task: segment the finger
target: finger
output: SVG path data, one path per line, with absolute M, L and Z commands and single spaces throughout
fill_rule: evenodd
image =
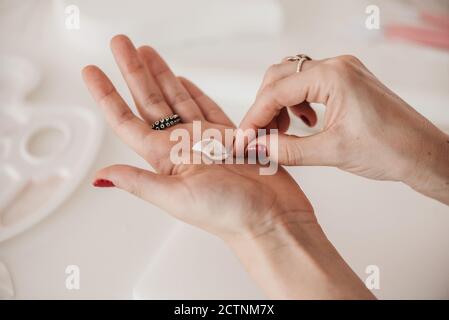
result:
M 262 83 L 257 94 L 258 96 L 262 90 L 269 84 L 279 80 L 296 73 L 296 68 L 297 62 L 293 61 L 287 61 L 285 58 L 283 63 L 274 65 L 269 68 L 265 75 Z M 301 119 L 307 126 L 312 127 L 317 123 L 317 116 L 315 112 L 308 102 L 304 102 L 296 106 L 289 107 L 293 114 L 301 118 Z M 329 59 L 325 59 L 323 60 L 306 60 L 302 65 L 301 72 L 308 70 L 313 67 L 324 61 Z
M 145 146 L 148 142 L 156 150 L 165 150 L 166 146 L 166 140 L 165 133 L 150 129 L 147 123 L 134 115 L 125 102 L 118 93 L 109 79 L 97 66 L 86 66 L 82 72 L 83 78 L 91 94 L 104 113 L 107 121 L 117 135 L 128 145 L 153 165 L 159 162 L 159 156 L 157 152 L 149 153 Z
M 95 175 L 95 181 L 102 180 L 108 180 L 115 186 L 128 192 L 159 207 L 168 211 L 173 210 L 170 206 L 178 181 L 178 177 L 158 174 L 138 168 L 126 165 L 113 165 L 99 170 Z
M 292 75 L 274 82 L 267 86 L 256 99 L 254 103 L 246 114 L 239 127 L 244 130 L 251 129 L 264 128 L 272 119 L 276 117 L 284 106 L 293 106 L 301 103 L 304 101 L 321 103 L 326 104 L 328 96 L 326 89 L 322 81 L 330 81 L 324 76 L 323 78 L 323 71 L 318 67 L 300 73 L 296 73 Z
M 335 139 L 330 139 L 327 132 L 322 132 L 318 134 L 306 137 L 299 137 L 282 134 L 271 134 L 257 138 L 249 143 L 247 149 L 252 149 L 256 148 L 261 149 L 260 146 L 264 147 L 270 160 L 278 163 L 282 165 L 302 165 L 306 166 L 315 165 L 336 166 L 338 162 Z
M 191 122 L 194 120 L 200 120 L 204 119 L 200 109 L 181 82 L 170 69 L 166 63 L 156 51 L 152 47 L 144 46 L 138 49 L 139 54 L 147 65 L 173 111 L 179 115 L 184 122 Z
M 282 108 L 280 112 L 277 118 L 276 117 L 277 127 L 279 131 L 279 132 L 283 133 L 287 131 L 289 127 L 290 123 L 290 118 L 288 112 L 286 108 Z
M 194 100 L 199 107 L 205 119 L 211 123 L 220 124 L 231 127 L 235 127 L 235 125 L 229 118 L 226 114 L 213 100 L 202 92 L 194 83 L 187 79 L 182 77 L 178 77 L 178 78 Z
M 267 131 L 273 129 L 278 129 L 278 125 L 277 118 L 272 119 L 271 121 L 265 128 Z M 281 109 L 280 114 L 281 114 L 284 109 Z
M 266 85 L 273 82 L 289 76 L 296 73 L 297 65 L 298 61 L 288 61 L 284 58 L 282 63 L 272 65 L 265 74 L 262 82 L 257 93 L 257 96 L 266 86 Z M 305 71 L 317 65 L 321 62 L 326 60 L 307 60 L 302 63 L 301 71 Z
M 288 108 L 292 111 L 292 113 L 300 118 L 307 126 L 311 127 L 315 126 L 318 120 L 317 115 L 313 108 L 312 108 L 308 102 L 303 102 L 299 104 Z
M 122 74 L 131 92 L 139 113 L 145 121 L 150 124 L 173 113 L 170 107 L 166 102 L 162 93 L 155 80 L 147 68 L 145 64 L 139 57 L 137 51 L 129 38 L 124 35 L 117 35 L 111 39 L 111 50 Z

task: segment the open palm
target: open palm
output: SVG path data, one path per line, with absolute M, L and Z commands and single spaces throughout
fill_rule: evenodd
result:
M 170 158 L 170 150 L 176 142 L 170 140 L 170 132 L 176 128 L 183 128 L 192 133 L 192 121 L 201 121 L 202 129 L 215 128 L 222 131 L 235 126 L 218 105 L 187 79 L 176 77 L 158 53 L 150 47 L 144 46 L 136 50 L 131 41 L 126 36 L 120 35 L 112 38 L 111 47 L 116 61 L 128 85 L 141 118 L 134 114 L 121 97 L 105 74 L 97 66 L 87 66 L 83 71 L 84 80 L 92 95 L 103 111 L 109 124 L 119 137 L 149 163 L 158 173 L 124 165 L 113 165 L 97 172 L 96 177 L 109 180 L 116 186 L 134 194 L 160 207 L 180 219 L 223 237 L 249 230 L 253 233 L 265 232 L 280 216 L 294 212 L 303 215 L 304 221 L 316 221 L 309 202 L 296 183 L 284 169 L 280 168 L 275 175 L 268 176 L 259 174 L 259 166 L 247 164 L 196 164 L 173 164 Z M 158 120 L 174 113 L 178 114 L 184 122 L 165 130 L 153 130 L 150 125 Z

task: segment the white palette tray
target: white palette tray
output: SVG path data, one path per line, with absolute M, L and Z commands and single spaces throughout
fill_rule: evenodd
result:
M 101 140 L 103 125 L 96 113 L 84 107 L 68 106 L 64 103 L 57 105 L 30 105 L 24 99 L 37 85 L 40 78 L 38 72 L 30 62 L 18 57 L 0 56 L 0 83 L 5 84 L 0 91 L 0 242 L 25 230 L 40 221 L 66 199 L 73 191 L 84 176 L 95 157 Z

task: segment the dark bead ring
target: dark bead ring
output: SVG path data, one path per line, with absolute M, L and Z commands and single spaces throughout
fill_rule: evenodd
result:
M 173 115 L 162 118 L 156 121 L 152 124 L 152 129 L 157 130 L 163 130 L 167 128 L 175 125 L 181 121 L 181 119 L 178 114 L 173 114 Z

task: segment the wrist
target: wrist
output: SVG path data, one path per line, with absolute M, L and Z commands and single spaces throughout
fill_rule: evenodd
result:
M 221 238 L 235 251 L 241 248 L 245 248 L 249 246 L 257 247 L 268 252 L 272 249 L 271 246 L 277 246 L 280 241 L 289 246 L 298 246 L 303 245 L 301 241 L 306 239 L 296 239 L 296 234 L 292 229 L 304 228 L 304 229 L 316 228 L 320 228 L 312 209 L 283 210 L 275 207 L 270 213 L 265 216 L 269 217 L 263 221 L 246 226 L 241 232 L 232 234 Z
M 411 174 L 405 177 L 402 181 L 418 192 L 436 199 L 444 203 L 449 204 L 449 136 L 432 125 L 432 133 L 423 135 L 420 141 L 418 154 Z
M 281 219 L 266 232 L 257 234 L 253 233 L 239 235 L 227 242 L 239 258 L 249 273 L 271 298 L 284 299 L 369 299 L 374 297 L 345 262 L 328 240 L 321 228 L 315 219 L 307 221 L 300 219 L 295 219 L 294 215 L 302 216 L 303 212 L 292 212 Z
M 312 230 L 321 230 L 313 212 L 303 211 L 292 211 L 287 214 L 273 214 L 276 218 L 272 219 L 268 222 L 256 228 L 249 228 L 244 232 L 229 237 L 224 241 L 235 251 L 245 251 L 250 248 L 262 251 L 268 255 L 274 252 L 279 252 L 280 249 L 289 248 L 302 249 L 306 244 L 308 240 L 311 236 Z M 305 219 L 303 215 L 310 216 L 310 219 Z M 303 237 L 299 237 L 302 233 Z

